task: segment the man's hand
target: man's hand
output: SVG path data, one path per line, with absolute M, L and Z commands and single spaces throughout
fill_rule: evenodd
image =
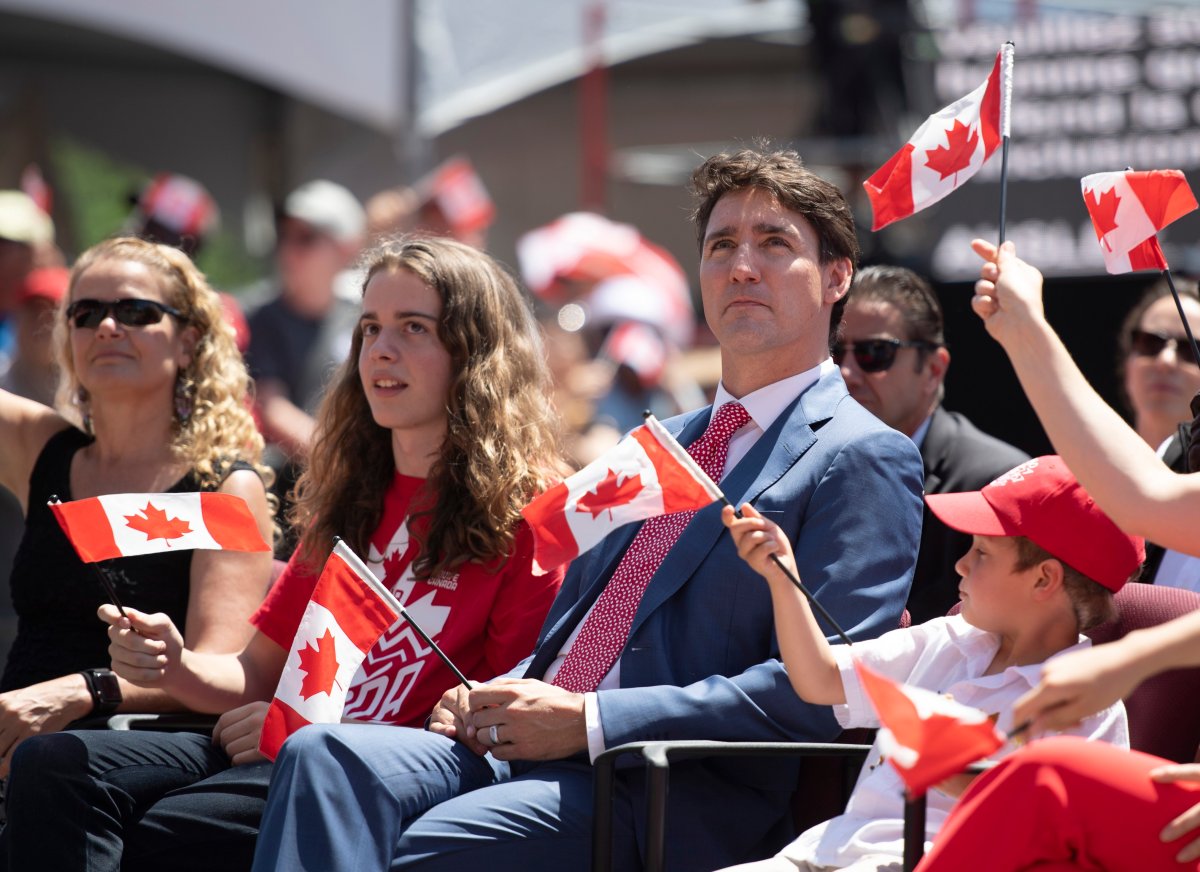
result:
M 501 760 L 549 760 L 562 759 L 587 749 L 583 694 L 573 693 L 538 680 L 503 678 L 478 686 L 468 693 L 469 708 L 468 733 L 486 745 L 495 758 Z
M 232 765 L 237 766 L 267 759 L 258 750 L 261 738 L 262 727 L 270 704 L 264 701 L 255 701 L 226 712 L 218 719 L 213 731 L 213 742 L 221 747 L 230 758 Z
M 1197 803 L 1170 822 L 1159 835 L 1162 842 L 1169 842 L 1200 829 L 1200 803 Z M 1174 764 L 1156 768 L 1150 772 L 1151 780 L 1160 783 L 1171 783 L 1179 781 L 1200 781 L 1200 764 Z M 1176 856 L 1176 860 L 1181 863 L 1187 863 L 1200 859 L 1200 838 L 1196 838 L 1184 845 Z
M 481 756 L 488 752 L 488 746 L 481 743 L 468 728 L 469 711 L 468 690 L 459 683 L 444 693 L 431 714 L 429 730 L 459 741 L 475 753 Z

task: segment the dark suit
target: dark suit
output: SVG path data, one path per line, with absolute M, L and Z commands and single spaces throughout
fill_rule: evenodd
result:
M 585 868 L 590 840 L 591 768 L 585 757 L 511 766 L 477 757 L 443 736 L 391 728 L 311 727 L 289 738 L 277 763 L 271 801 L 259 839 L 259 854 L 296 869 L 471 869 Z M 805 705 L 793 692 L 779 658 L 768 586 L 739 558 L 715 503 L 695 515 L 654 575 L 640 603 L 620 663 L 620 687 L 596 694 L 607 747 L 647 739 L 831 740 L 839 731 L 829 707 Z M 844 628 L 860 639 L 897 627 L 914 563 L 920 514 L 920 463 L 912 441 L 878 421 L 849 396 L 839 372 L 829 372 L 787 408 L 720 483 L 731 502 L 751 501 L 793 539 L 801 577 Z M 710 869 L 768 854 L 790 837 L 788 798 L 798 779 L 793 764 L 684 763 L 672 771 L 668 864 L 671 869 Z M 509 674 L 540 678 L 608 580 L 638 527 L 630 524 L 572 564 L 533 655 Z M 618 868 L 635 868 L 635 833 L 642 825 L 640 768 L 621 773 L 617 814 Z M 711 408 L 663 422 L 686 446 L 698 438 L 708 423 Z M 305 801 L 316 784 L 330 802 Z
M 933 413 L 921 450 L 925 473 L 925 494 L 937 494 L 977 490 L 1030 457 L 1018 449 L 981 431 L 961 414 L 947 411 L 939 406 Z M 914 624 L 943 615 L 958 601 L 959 576 L 953 565 L 968 551 L 973 537 L 953 530 L 934 517 L 926 506 L 918 559 L 907 607 Z

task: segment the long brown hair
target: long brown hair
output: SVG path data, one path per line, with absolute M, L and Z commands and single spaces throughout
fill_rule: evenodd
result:
M 501 560 L 511 551 L 519 511 L 531 497 L 562 475 L 557 420 L 550 402 L 550 380 L 536 323 L 516 281 L 490 256 L 461 243 L 439 238 L 404 238 L 380 241 L 365 254 L 364 288 L 377 273 L 407 270 L 438 293 L 443 305 L 437 335 L 451 357 L 454 374 L 447 399 L 447 434 L 414 510 L 428 520 L 412 531 L 421 546 L 413 567 L 417 577 L 428 577 L 470 561 L 485 563 Z M 360 325 L 354 330 L 349 357 L 333 378 L 318 413 L 316 434 L 307 467 L 297 483 L 292 522 L 302 531 L 301 558 L 317 566 L 338 534 L 359 554 L 366 554 L 370 538 L 382 517 L 384 497 L 396 472 L 390 430 L 375 424 L 357 369 L 363 341 Z

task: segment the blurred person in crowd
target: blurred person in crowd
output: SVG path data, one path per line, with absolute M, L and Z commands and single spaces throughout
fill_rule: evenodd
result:
M 486 249 L 487 231 L 495 217 L 495 206 L 469 159 L 459 156 L 446 161 L 411 187 L 399 187 L 382 190 L 367 200 L 368 235 L 371 239 L 408 233 L 448 237 L 480 249 Z
M 56 265 L 60 259 L 54 248 L 55 231 L 51 218 L 39 208 L 35 201 L 22 191 L 0 189 L 0 370 L 5 367 L 15 341 L 9 318 L 16 305 L 18 293 L 26 275 L 37 266 Z
M 272 769 L 258 751 L 264 716 L 335 534 L 345 538 L 465 674 L 479 681 L 509 668 L 528 650 L 562 579 L 562 570 L 534 576 L 532 533 L 518 514 L 521 506 L 561 475 L 556 447 L 557 421 L 548 401 L 548 379 L 534 320 L 517 285 L 495 261 L 474 249 L 445 239 L 381 243 L 367 254 L 361 310 L 349 356 L 338 371 L 321 406 L 314 444 L 297 490 L 296 527 L 305 531 L 300 547 L 251 621 L 256 629 L 244 652 L 212 656 L 192 650 L 167 615 L 130 611 L 130 622 L 106 606 L 114 670 L 139 685 L 175 693 L 199 711 L 224 712 L 212 735 L 119 731 L 52 737 L 24 748 L 16 760 L 11 789 L 15 809 L 0 841 L 0 868 L 120 870 L 229 870 L 249 867 Z M 401 619 L 378 641 L 349 685 L 344 717 L 377 724 L 419 726 L 455 676 Z
M 109 671 L 108 637 L 94 612 L 107 599 L 93 568 L 81 561 L 47 506 L 52 497 L 65 501 L 112 493 L 221 491 L 246 500 L 264 538 L 272 535 L 272 514 L 266 491 L 270 473 L 260 462 L 262 441 L 242 401 L 249 379 L 215 297 L 194 265 L 179 251 L 129 237 L 104 241 L 85 252 L 74 265 L 56 337 L 62 370 L 58 410 L 0 391 L 0 481 L 17 495 L 27 517 L 12 571 L 11 588 L 20 626 L 0 680 L 0 775 L 7 775 L 13 750 L 32 735 L 59 731 L 80 718 L 120 711 L 181 711 L 185 704 L 162 690 L 138 688 Z M 109 565 L 112 587 L 127 606 L 169 614 L 195 650 L 212 653 L 239 651 L 250 635 L 243 622 L 264 595 L 272 568 L 269 554 L 188 550 L 116 559 Z
M 17 295 L 17 303 L 12 316 L 16 340 L 13 357 L 8 369 L 0 378 L 0 388 L 12 393 L 48 406 L 53 405 L 58 382 L 58 370 L 54 340 L 55 316 L 69 284 L 70 271 L 63 267 L 46 267 L 32 270 L 21 283 Z
M 1193 416 L 1188 404 L 1200 390 L 1200 363 L 1195 359 L 1167 281 L 1161 280 L 1150 287 L 1126 316 L 1119 333 L 1118 373 L 1123 396 L 1133 416 L 1133 427 L 1173 471 L 1186 472 L 1187 424 Z M 1148 542 L 1143 581 L 1200 591 L 1200 559 Z M 1190 325 L 1200 325 L 1200 296 L 1196 281 L 1178 278 L 1176 284 L 1184 311 Z
M 197 181 L 181 174 L 159 173 L 131 199 L 134 208 L 126 222 L 124 233 L 180 249 L 194 261 L 210 237 L 218 230 L 220 223 L 219 209 L 211 194 Z M 234 330 L 237 348 L 245 354 L 249 344 L 249 327 L 241 307 L 236 298 L 226 292 L 218 291 L 223 311 Z
M 909 436 L 918 445 L 924 465 L 926 495 L 977 490 L 1029 457 L 1024 452 L 979 430 L 962 414 L 943 409 L 944 380 L 952 358 L 945 344 L 943 311 L 936 295 L 926 279 L 901 266 L 869 266 L 857 272 L 849 292 L 840 335 L 833 344 L 833 358 L 840 366 L 850 394 L 885 423 Z M 971 537 L 944 525 L 926 506 L 918 561 L 907 606 L 914 624 L 943 615 L 958 601 L 959 577 L 954 565 L 971 546 Z
M 268 445 L 268 461 L 277 474 L 276 491 L 287 514 L 288 495 L 299 473 L 299 465 L 307 455 L 315 425 L 314 415 L 333 370 L 345 359 L 360 312 L 357 300 L 339 292 L 339 283 L 347 281 L 347 271 L 363 244 L 367 218 L 358 200 L 346 188 L 326 180 L 315 180 L 300 186 L 287 196 L 278 214 L 276 261 L 278 272 L 277 293 L 249 315 L 250 337 L 247 359 L 255 384 L 260 424 Z M 294 545 L 294 537 L 289 535 L 282 547 L 287 554 Z
M 0 190 L 0 376 L 10 369 L 16 355 L 20 322 L 32 327 L 29 321 L 16 314 L 27 276 L 38 266 L 59 265 L 61 258 L 54 246 L 54 226 L 51 219 L 30 196 L 20 190 Z M 10 607 L 8 583 L 12 560 L 20 539 L 24 515 L 23 508 L 13 491 L 0 485 L 0 597 L 0 655 L 7 651 L 15 632 L 16 618 Z M 30 383 L 41 381 L 36 376 L 26 380 L 19 370 L 12 379 Z

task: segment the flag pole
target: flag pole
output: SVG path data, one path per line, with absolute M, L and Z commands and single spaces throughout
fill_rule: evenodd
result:
M 712 479 L 672 435 L 667 431 L 650 411 L 646 410 L 643 414 L 645 424 L 662 446 L 682 465 L 689 470 L 694 478 L 702 483 L 713 499 L 733 508 L 737 517 L 744 517 L 738 508 L 732 504 Z M 848 646 L 853 642 L 843 629 L 800 580 L 796 574 L 783 564 L 778 555 L 772 554 L 771 559 L 799 591 L 806 597 L 813 608 Z
M 1001 51 L 1001 99 L 1000 112 L 1001 160 L 998 244 L 1002 245 L 1005 241 L 1009 142 L 1011 129 L 1011 111 L 1013 76 L 1013 64 L 1015 48 L 1014 43 L 1010 40 L 1003 45 Z
M 95 572 L 100 583 L 104 589 L 111 602 L 118 610 L 121 616 L 128 620 L 128 616 L 117 594 L 110 578 L 107 573 L 106 569 L 102 568 L 97 562 L 89 562 Z M 51 496 L 47 504 L 62 504 L 60 499 L 56 494 Z
M 461 684 L 469 690 L 473 687 L 470 681 L 433 640 L 389 590 L 381 584 L 375 575 L 369 568 L 341 537 L 334 536 L 334 551 L 346 561 L 360 578 L 367 585 L 388 604 L 397 615 L 406 621 L 409 625 L 456 677 Z
M 1200 361 L 1200 349 L 1194 336 L 1182 305 L 1180 297 L 1175 284 L 1169 267 L 1161 272 L 1165 277 L 1172 295 L 1179 314 L 1188 340 L 1192 349 L 1194 360 Z

